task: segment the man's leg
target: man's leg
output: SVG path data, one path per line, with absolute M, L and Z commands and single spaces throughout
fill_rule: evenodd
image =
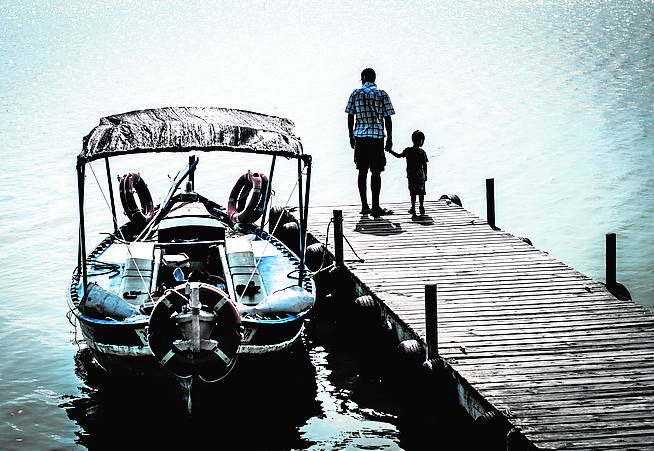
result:
M 362 208 L 362 212 L 369 210 L 369 207 L 367 199 L 367 177 L 368 169 L 359 169 L 358 176 L 358 186 L 361 202 Z
M 371 169 L 371 182 L 372 202 L 372 206 L 373 210 L 380 208 L 379 197 L 380 199 L 381 181 L 381 172 Z
M 382 209 L 380 205 L 381 179 L 381 173 L 384 169 L 386 164 L 386 160 L 383 143 L 383 139 L 371 139 L 371 151 L 370 155 L 371 167 L 371 180 L 372 204 L 372 212 L 373 216 L 377 216 L 387 214 L 391 214 L 393 213 L 389 210 Z

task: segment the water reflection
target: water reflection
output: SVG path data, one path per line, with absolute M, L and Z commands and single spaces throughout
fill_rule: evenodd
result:
M 76 373 L 84 383 L 81 396 L 68 400 L 62 405 L 71 420 L 75 421 L 81 429 L 77 434 L 77 442 L 90 449 L 147 446 L 164 442 L 168 448 L 177 446 L 186 448 L 208 444 L 244 449 L 283 449 L 307 447 L 310 443 L 299 436 L 298 429 L 311 417 L 320 413 L 319 404 L 316 398 L 316 375 L 305 346 L 298 346 L 286 355 L 269 357 L 258 357 L 256 361 L 241 360 L 229 379 L 218 385 L 206 387 L 194 385 L 193 414 L 187 414 L 177 388 L 163 384 L 156 386 L 145 381 L 127 380 L 110 377 L 95 365 L 88 347 L 80 350 L 75 357 Z
M 311 359 L 315 367 L 318 384 L 317 395 L 323 414 L 319 417 L 312 417 L 301 429 L 302 435 L 315 442 L 310 449 L 397 449 L 416 450 L 425 449 L 425 443 L 432 443 L 431 449 L 449 449 L 434 442 L 434 435 L 453 436 L 465 435 L 459 443 L 463 448 L 473 444 L 464 437 L 468 435 L 472 424 L 464 413 L 454 405 L 454 400 L 443 394 L 444 387 L 437 384 L 422 384 L 419 376 L 407 371 L 394 357 L 393 348 L 397 343 L 381 331 L 375 332 L 357 330 L 356 323 L 341 316 L 329 321 L 322 320 L 314 323 L 307 333 Z
M 437 431 L 463 433 L 470 427 L 464 415 L 439 393 L 440 387 L 417 393 L 410 390 L 417 380 L 408 380 L 396 371 L 401 366 L 387 356 L 392 344 L 377 336 L 366 337 L 358 333 L 348 333 L 342 320 L 327 318 L 310 322 L 303 342 L 289 353 L 241 360 L 228 380 L 209 388 L 194 386 L 193 413 L 187 415 L 184 402 L 175 386 L 110 376 L 95 364 L 90 349 L 82 348 L 75 356 L 75 372 L 83 383 L 80 396 L 67 398 L 60 406 L 80 428 L 75 441 L 88 449 L 146 446 L 163 443 L 168 447 L 194 447 L 211 443 L 215 446 L 248 449 L 418 449 Z M 370 340 L 375 340 L 379 346 L 371 351 Z

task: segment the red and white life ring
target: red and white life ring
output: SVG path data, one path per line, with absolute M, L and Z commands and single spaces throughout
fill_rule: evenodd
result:
M 201 327 L 202 334 L 200 350 L 194 351 L 189 348 L 189 333 L 186 329 L 190 323 L 184 317 L 190 303 L 189 297 L 185 293 L 185 285 L 179 285 L 173 289 L 167 290 L 155 306 L 150 316 L 148 330 L 148 343 L 153 354 L 162 365 L 174 374 L 180 377 L 197 376 L 206 382 L 215 382 L 227 376 L 236 363 L 237 353 L 242 337 L 240 314 L 235 304 L 224 291 L 209 284 L 194 282 L 199 291 L 199 299 L 202 305 L 201 321 L 210 323 Z
M 247 171 L 249 172 L 242 175 L 237 181 L 230 194 L 227 213 L 230 219 L 235 223 L 251 223 L 255 221 L 262 215 L 268 186 L 268 177 L 261 173 Z
M 121 201 L 126 215 L 133 223 L 144 227 L 154 216 L 154 204 L 149 190 L 145 182 L 138 173 L 129 173 L 122 177 L 119 182 L 119 188 Z M 138 204 L 135 196 L 138 196 Z

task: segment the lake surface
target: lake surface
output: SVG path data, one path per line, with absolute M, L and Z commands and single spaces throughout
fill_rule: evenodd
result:
M 649 1 L 457 2 L 436 1 L 322 2 L 310 5 L 286 1 L 230 2 L 41 2 L 1 1 L 0 6 L 0 153 L 4 166 L 4 183 L 0 184 L 0 262 L 4 276 L 0 282 L 0 449 L 85 449 L 114 441 L 121 428 L 171 430 L 170 418 L 159 413 L 148 418 L 147 399 L 114 399 L 112 390 L 98 388 L 75 371 L 79 356 L 63 293 L 75 264 L 77 227 L 75 161 L 82 139 L 104 116 L 136 109 L 183 105 L 235 107 L 293 118 L 306 150 L 314 156 L 313 203 L 324 205 L 357 201 L 356 176 L 347 139 L 345 104 L 364 67 L 375 67 L 379 86 L 389 92 L 397 113 L 393 120 L 396 151 L 410 144 L 411 131 L 422 129 L 429 160 L 428 199 L 447 193 L 458 193 L 466 209 L 485 217 L 485 178 L 495 178 L 497 225 L 518 236 L 528 236 L 537 247 L 595 279 L 604 280 L 604 233 L 618 233 L 618 280 L 628 287 L 635 301 L 654 310 L 654 3 Z M 289 398 L 296 412 L 261 427 L 275 438 L 266 445 L 239 427 L 243 447 L 412 449 L 421 434 L 405 427 L 392 398 L 381 385 L 356 385 L 357 362 L 337 351 L 328 336 L 306 338 L 306 352 L 296 362 L 305 385 Z M 227 157 L 227 162 L 201 153 L 197 184 L 199 191 L 226 199 L 235 179 L 248 168 L 266 170 L 266 159 Z M 139 169 L 155 196 L 160 196 L 186 156 L 117 158 L 114 175 Z M 112 223 L 99 190 L 92 188 L 88 195 L 89 241 L 97 241 Z M 382 201 L 407 200 L 403 160 L 390 160 L 383 176 Z M 282 161 L 275 175 L 276 202 L 283 204 L 293 186 L 293 165 Z M 280 416 L 274 406 L 250 396 L 256 420 Z M 89 171 L 86 186 L 96 185 Z M 182 423 L 180 429 L 188 432 L 194 426 Z M 100 178 L 102 165 L 93 166 Z

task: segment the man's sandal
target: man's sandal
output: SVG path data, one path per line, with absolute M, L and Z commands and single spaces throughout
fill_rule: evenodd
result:
M 377 217 L 387 215 L 392 215 L 393 211 L 388 209 L 379 207 L 380 208 L 374 208 L 371 210 L 371 214 L 373 217 Z

